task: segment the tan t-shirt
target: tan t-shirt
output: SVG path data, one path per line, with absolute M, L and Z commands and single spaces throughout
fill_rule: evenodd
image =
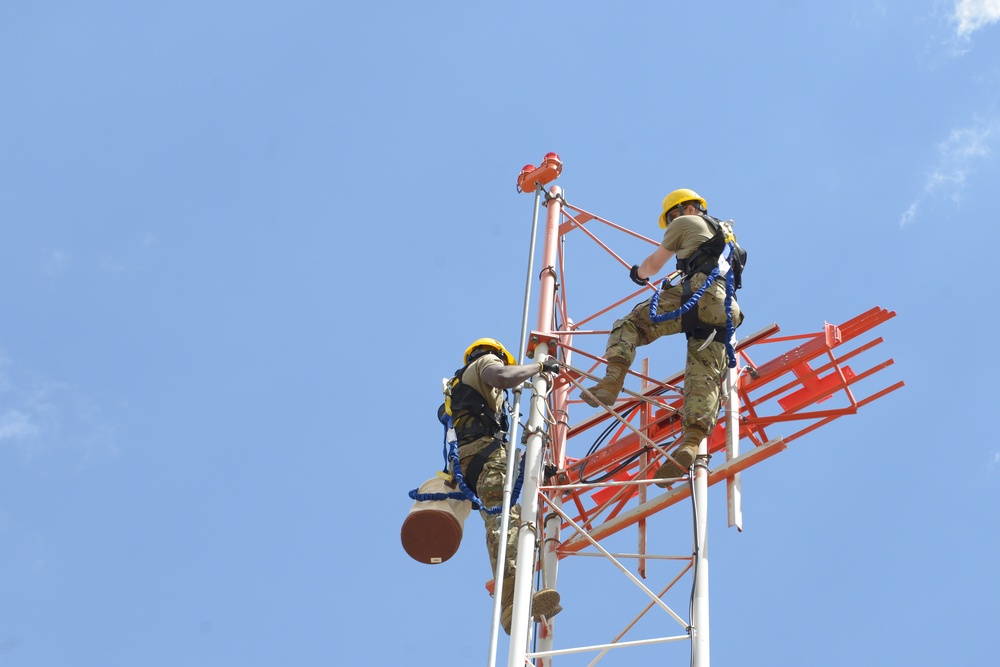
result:
M 482 379 L 482 374 L 485 369 L 495 364 L 502 364 L 503 362 L 493 354 L 486 354 L 469 363 L 460 380 L 479 392 L 485 399 L 495 413 L 499 414 L 503 406 L 503 391 L 487 384 Z
M 691 215 L 684 215 L 676 218 L 668 224 L 662 241 L 660 245 L 665 249 L 675 253 L 678 258 L 683 259 L 687 258 L 705 242 L 711 239 L 715 233 L 711 227 L 701 216 Z

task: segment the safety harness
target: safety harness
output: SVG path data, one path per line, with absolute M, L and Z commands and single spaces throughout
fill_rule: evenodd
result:
M 710 239 L 704 242 L 687 258 L 677 258 L 677 269 L 687 276 L 701 272 L 707 275 L 719 264 L 719 260 L 728 244 L 732 244 L 733 252 L 728 259 L 734 273 L 734 283 L 737 290 L 742 287 L 741 278 L 747 255 L 746 251 L 736 243 L 735 236 L 732 229 L 731 221 L 723 221 L 703 213 L 700 217 L 710 226 L 714 233 Z
M 445 400 L 438 409 L 438 418 L 445 427 L 445 474 L 450 466 L 472 492 L 476 491 L 483 468 L 491 454 L 506 444 L 510 421 L 508 416 L 507 395 L 505 390 L 500 411 L 495 411 L 486 398 L 472 387 L 461 381 L 470 364 L 482 355 L 476 355 L 457 371 L 445 385 Z M 474 455 L 462 475 L 457 454 L 458 448 L 485 437 L 492 438 L 492 442 Z M 448 433 L 453 427 L 454 442 L 449 442 Z M 456 452 L 452 462 L 451 448 Z
M 444 469 L 437 474 L 459 488 L 456 492 L 421 494 L 415 488 L 407 494 L 415 501 L 430 501 L 452 499 L 469 500 L 473 508 L 492 515 L 500 514 L 502 506 L 484 507 L 476 492 L 476 486 L 484 464 L 490 453 L 504 445 L 508 423 L 506 393 L 501 413 L 496 415 L 478 392 L 461 382 L 461 377 L 467 366 L 463 366 L 446 386 L 445 391 L 446 401 L 438 408 L 438 418 L 444 427 Z M 458 436 L 452 412 L 462 410 L 479 415 L 481 410 L 465 410 L 463 400 L 467 399 L 472 403 L 476 402 L 475 397 L 465 397 L 463 392 L 459 390 L 457 403 L 455 387 L 464 387 L 480 398 L 487 413 L 495 416 L 495 424 L 502 430 L 494 432 L 492 443 L 474 457 L 466 471 L 466 475 L 462 474 L 458 448 L 463 439 Z M 524 462 L 522 457 L 517 478 L 512 489 L 511 505 L 517 502 L 523 482 Z M 474 430 L 466 432 L 465 444 L 483 436 L 469 436 Z M 481 425 L 487 421 L 493 424 L 493 420 L 475 419 Z
M 445 413 L 452 416 L 458 438 L 459 447 L 463 445 L 485 436 L 501 439 L 506 435 L 509 427 L 509 420 L 506 410 L 507 395 L 505 390 L 503 406 L 500 412 L 496 412 L 483 396 L 478 391 L 461 380 L 469 364 L 467 364 L 455 372 L 447 387 L 444 407 Z
M 652 297 L 650 304 L 650 318 L 655 324 L 681 317 L 681 329 L 689 339 L 711 341 L 720 336 L 725 343 L 730 367 L 735 367 L 736 361 L 732 340 L 735 330 L 732 320 L 731 307 L 736 290 L 742 287 L 742 273 L 747 257 L 746 251 L 737 244 L 730 221 L 723 221 L 706 214 L 700 215 L 714 232 L 713 236 L 702 244 L 687 258 L 677 258 L 677 272 L 663 281 Z M 711 284 L 721 276 L 726 280 L 726 296 L 725 301 L 726 325 L 718 327 L 703 323 L 698 315 L 697 303 Z M 656 314 L 661 288 L 669 286 L 670 277 L 681 275 L 682 305 L 677 310 L 662 314 Z M 698 290 L 694 291 L 691 285 L 691 278 L 698 273 L 706 274 L 706 280 Z M 727 248 L 731 252 L 726 256 L 722 255 Z

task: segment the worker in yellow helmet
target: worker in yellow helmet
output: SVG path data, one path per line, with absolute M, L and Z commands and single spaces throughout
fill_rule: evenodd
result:
M 513 357 L 501 343 L 491 338 L 480 338 L 470 345 L 464 354 L 464 366 L 456 371 L 447 402 L 458 440 L 458 456 L 466 485 L 476 493 L 484 508 L 502 506 L 507 464 L 506 438 L 509 425 L 505 409 L 504 390 L 515 387 L 540 372 L 559 374 L 559 363 L 552 358 L 530 364 L 516 365 Z M 510 635 L 516 569 L 517 535 L 520 523 L 520 505 L 511 505 L 503 575 L 501 606 L 501 623 L 505 631 Z M 532 614 L 536 619 L 553 616 L 562 609 L 558 592 L 552 589 L 542 589 L 533 595 Z M 501 515 L 480 511 L 485 522 L 487 547 L 493 571 L 496 572 L 500 541 Z
M 716 279 L 706 290 L 695 307 L 683 316 L 657 323 L 650 318 L 650 299 L 638 305 L 625 317 L 615 322 L 607 342 L 605 357 L 608 363 L 605 377 L 583 394 L 583 399 L 592 406 L 613 405 L 620 392 L 638 346 L 648 345 L 662 336 L 684 332 L 688 339 L 684 384 L 683 431 L 678 447 L 670 454 L 680 465 L 668 460 L 654 473 L 658 479 L 672 479 L 682 476 L 694 461 L 700 442 L 710 434 L 715 425 L 720 407 L 720 385 L 727 368 L 726 334 L 725 281 Z M 659 296 L 658 314 L 677 310 L 704 285 L 709 273 L 717 265 L 728 240 L 733 240 L 731 226 L 707 214 L 707 201 L 690 188 L 671 191 L 664 199 L 658 223 L 665 231 L 662 242 L 642 263 L 631 267 L 630 278 L 639 285 L 646 285 L 649 278 L 659 273 L 671 257 L 676 256 L 680 280 L 676 285 L 665 280 Z M 739 326 L 744 317 L 734 297 L 730 305 L 733 326 Z M 732 258 L 738 287 L 746 253 L 740 248 L 741 258 Z

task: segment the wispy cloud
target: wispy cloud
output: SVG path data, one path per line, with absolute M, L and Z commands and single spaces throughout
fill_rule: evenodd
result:
M 64 383 L 36 381 L 22 382 L 9 373 L 10 362 L 0 350 L 0 447 L 8 446 L 16 449 L 27 463 L 43 455 L 71 451 L 87 460 L 96 454 L 115 456 L 119 453 L 115 441 L 115 430 L 101 419 L 99 406 L 71 386 Z
M 991 471 L 995 469 L 1000 463 L 1000 450 L 993 452 L 992 458 L 989 465 L 989 470 Z
M 953 130 L 947 139 L 938 146 L 939 159 L 936 165 L 927 176 L 921 192 L 902 215 L 900 225 L 904 227 L 913 222 L 924 200 L 933 197 L 937 197 L 944 191 L 954 203 L 961 203 L 968 177 L 973 173 L 976 164 L 990 155 L 992 143 L 997 139 L 1000 120 L 992 119 L 977 119 L 969 126 Z
M 11 409 L 0 416 L 0 442 L 8 440 L 16 440 L 21 441 L 36 437 L 40 434 L 41 429 L 37 424 L 33 422 L 30 416 L 17 409 Z
M 956 34 L 959 38 L 966 39 L 975 31 L 987 25 L 1000 21 L 1000 0 L 956 0 L 955 7 L 951 20 L 956 27 Z
M 48 278 L 54 278 L 65 271 L 69 265 L 70 257 L 69 253 L 61 249 L 55 249 L 50 252 L 43 262 L 42 267 L 42 271 Z

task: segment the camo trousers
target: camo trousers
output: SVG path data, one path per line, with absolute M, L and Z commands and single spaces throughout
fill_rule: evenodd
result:
M 484 507 L 496 507 L 502 505 L 507 463 L 507 455 L 505 447 L 501 446 L 489 455 L 483 467 L 477 483 L 476 492 Z M 503 577 L 514 577 L 517 551 L 517 537 L 520 520 L 520 505 L 512 505 L 510 509 Z M 496 572 L 497 561 L 501 536 L 501 513 L 492 515 L 482 511 L 480 513 L 485 522 L 486 544 L 493 572 Z M 480 451 L 492 442 L 492 438 L 481 438 L 477 441 L 462 447 L 459 453 L 463 473 L 467 470 L 476 452 Z
M 714 341 L 701 350 L 704 340 L 688 339 L 684 385 L 684 404 L 682 414 L 683 435 L 680 444 L 697 443 L 711 431 L 715 424 L 720 406 L 721 382 L 728 367 L 724 341 Z M 635 307 L 629 314 L 615 322 L 608 340 L 605 357 L 609 361 L 621 361 L 630 367 L 634 360 L 637 347 L 650 344 L 661 336 L 681 333 L 681 318 L 655 323 L 651 320 L 649 310 L 650 300 L 646 300 Z M 697 305 L 699 318 L 703 324 L 715 327 L 726 325 L 725 301 L 725 284 L 717 279 L 705 292 Z M 683 303 L 683 290 L 680 284 L 661 289 L 658 307 L 659 314 L 677 310 Z M 731 308 L 734 326 L 742 324 L 743 314 L 734 298 Z M 697 291 L 705 281 L 705 274 L 697 274 L 691 278 L 691 291 Z

